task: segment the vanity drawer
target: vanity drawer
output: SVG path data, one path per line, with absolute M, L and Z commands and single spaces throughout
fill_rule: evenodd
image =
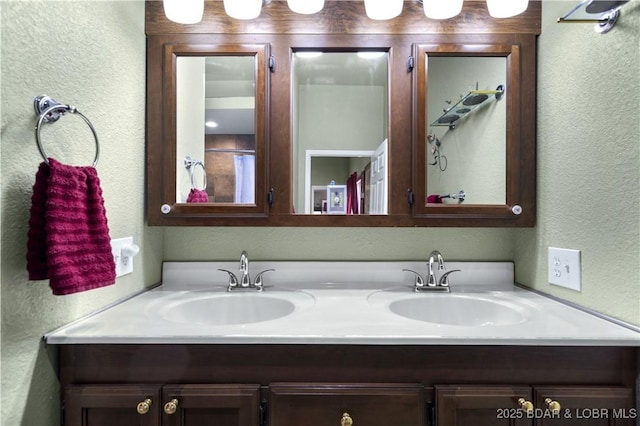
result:
M 319 383 L 277 383 L 269 386 L 269 425 L 274 426 L 285 426 L 293 424 L 303 424 L 307 426 L 348 426 L 352 425 L 383 426 L 394 425 L 413 426 L 424 425 L 424 389 L 422 385 L 415 384 Z

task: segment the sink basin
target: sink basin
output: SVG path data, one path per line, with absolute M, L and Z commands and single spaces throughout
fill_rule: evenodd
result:
M 461 326 L 495 326 L 519 324 L 528 320 L 524 309 L 504 301 L 496 301 L 474 296 L 463 296 L 447 294 L 433 294 L 431 295 L 420 295 L 392 302 L 389 306 L 391 312 L 409 319 L 444 325 Z
M 186 297 L 182 299 L 175 299 L 161 307 L 156 314 L 166 321 L 181 323 L 208 325 L 222 325 L 245 324 L 261 322 L 277 319 L 292 314 L 295 310 L 314 303 L 313 297 L 305 293 L 297 292 L 289 292 L 291 293 L 271 295 L 267 293 L 221 293 L 210 295 L 201 295 L 197 297 Z

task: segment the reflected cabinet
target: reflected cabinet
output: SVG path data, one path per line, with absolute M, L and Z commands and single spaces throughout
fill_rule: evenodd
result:
M 175 226 L 407 226 L 533 226 L 535 222 L 535 184 L 536 38 L 540 31 L 540 3 L 532 1 L 526 13 L 509 19 L 490 18 L 484 1 L 466 0 L 462 15 L 442 22 L 426 18 L 418 2 L 405 2 L 402 15 L 390 21 L 375 21 L 367 18 L 362 1 L 329 0 L 322 11 L 312 16 L 292 13 L 284 1 L 265 2 L 260 17 L 245 22 L 227 17 L 221 1 L 206 1 L 203 22 L 186 26 L 168 21 L 160 1 L 146 1 L 147 63 L 147 216 L 149 225 Z

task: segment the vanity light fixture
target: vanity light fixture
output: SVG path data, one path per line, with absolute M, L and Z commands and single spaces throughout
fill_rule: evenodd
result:
M 165 14 L 168 19 L 177 23 L 184 24 L 193 24 L 198 23 L 202 20 L 204 9 L 204 0 L 163 0 L 163 5 Z
M 487 0 L 487 7 L 490 15 L 495 18 L 506 18 L 515 16 L 524 12 L 528 7 L 529 0 Z
M 365 10 L 368 17 L 374 20 L 388 20 L 397 17 L 402 12 L 403 0 L 364 0 Z
M 206 127 L 210 128 L 214 128 L 218 127 L 218 123 L 214 121 L 207 121 L 205 124 Z
M 260 14 L 262 5 L 262 0 L 224 0 L 224 7 L 227 15 L 235 19 L 246 20 L 257 18 Z
M 296 13 L 303 14 L 313 14 L 318 12 L 323 9 L 325 0 L 287 0 L 288 6 L 290 10 Z
M 462 10 L 463 0 L 423 0 L 423 6 L 425 15 L 429 18 L 434 19 L 449 19 L 459 14 Z

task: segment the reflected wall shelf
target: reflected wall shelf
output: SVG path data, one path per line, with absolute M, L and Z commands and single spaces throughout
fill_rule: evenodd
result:
M 558 18 L 557 23 L 596 23 L 594 30 L 599 33 L 605 33 L 612 29 L 616 23 L 620 15 L 620 8 L 629 1 L 627 0 L 608 1 L 602 0 L 584 0 L 576 6 L 569 12 L 565 16 Z
M 492 99 L 500 100 L 505 92 L 505 88 L 504 85 L 500 85 L 494 90 L 472 90 L 452 107 L 445 110 L 443 115 L 429 125 L 432 126 L 448 126 L 450 130 L 454 130 L 458 121 L 471 114 L 479 108 L 480 106 L 485 104 Z

